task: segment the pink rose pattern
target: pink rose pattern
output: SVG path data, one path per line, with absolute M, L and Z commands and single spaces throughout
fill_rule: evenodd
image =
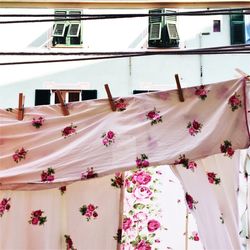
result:
M 188 158 L 185 157 L 185 154 L 181 155 L 180 154 L 179 160 L 175 161 L 175 164 L 173 165 L 182 164 L 183 167 L 187 169 L 189 169 L 193 171 L 194 171 L 195 168 L 197 168 L 197 164 L 193 161 L 188 159 Z
M 115 134 L 114 132 L 110 130 L 110 131 L 103 133 L 102 138 L 103 138 L 102 141 L 103 145 L 107 147 L 114 143 L 115 141 Z
M 159 220 L 161 216 L 159 206 L 155 201 L 157 198 L 157 194 L 158 192 L 157 187 L 160 185 L 158 177 L 159 173 L 157 170 L 148 168 L 146 169 L 141 168 L 134 171 L 130 171 L 125 173 L 125 179 L 124 183 L 125 189 L 125 203 L 123 225 L 122 240 L 121 238 L 122 249 L 130 249 L 145 250 L 156 249 L 155 246 L 160 243 L 159 238 L 157 235 L 163 229 L 164 229 Z
M 0 203 L 0 217 L 2 217 L 6 211 L 9 211 L 11 206 L 10 204 L 10 200 L 12 199 L 9 198 L 3 198 Z
M 96 177 L 98 176 L 97 172 L 96 174 L 93 167 L 89 168 L 88 167 L 87 171 L 81 174 L 81 180 L 91 179 Z
M 195 241 L 199 241 L 200 240 L 199 237 L 198 232 L 195 231 L 191 233 L 193 234 L 188 238 L 191 240 Z
M 40 128 L 43 124 L 45 120 L 43 117 L 38 117 L 40 118 L 35 119 L 37 118 L 33 118 L 32 122 L 32 126 L 34 126 L 36 128 Z
M 194 122 L 189 122 L 187 126 L 189 134 L 193 136 L 194 136 L 200 132 L 201 132 L 201 129 L 203 125 L 197 121 L 195 120 L 192 121 Z
M 89 205 L 83 205 L 82 208 L 81 206 L 79 210 L 83 217 L 86 217 L 86 220 L 89 221 L 92 219 L 96 219 L 98 216 L 98 212 L 97 214 L 96 209 L 99 207 L 92 204 L 87 204 Z
M 239 100 L 240 96 L 240 94 L 239 96 L 236 92 L 234 95 L 230 97 L 228 102 L 231 107 L 231 110 L 234 111 L 240 108 L 241 106 L 242 108 L 242 103 L 240 99 Z
M 28 151 L 26 150 L 22 147 L 20 150 L 16 150 L 14 154 L 12 156 L 13 159 L 16 163 L 20 162 L 23 158 L 24 160 Z
M 225 140 L 223 145 L 222 143 L 220 147 L 221 153 L 224 153 L 224 156 L 227 156 L 231 158 L 234 154 L 234 150 L 233 150 L 231 141 L 227 140 Z
M 153 220 L 149 220 L 147 226 L 149 232 L 153 232 L 160 228 L 161 225 L 160 224 L 157 220 L 151 219 Z
M 59 188 L 59 189 L 61 193 L 62 196 L 66 191 L 67 190 L 66 186 L 62 186 L 60 187 Z
M 217 185 L 220 184 L 221 180 L 221 179 L 217 177 L 216 178 L 217 174 L 213 172 L 207 172 L 208 179 L 209 183 Z
M 131 219 L 132 218 L 124 218 L 123 221 L 123 226 L 122 227 L 124 231 L 126 231 L 131 228 L 131 226 L 133 222 Z
M 119 112 L 124 111 L 125 111 L 128 105 L 125 100 L 121 98 L 121 100 L 120 98 L 117 102 L 116 100 L 115 103 L 116 111 L 121 111 Z
M 152 178 L 150 174 L 147 172 L 140 170 L 138 172 L 137 170 L 133 176 L 132 175 L 132 180 L 131 180 L 133 184 L 139 183 L 137 184 L 141 185 L 146 185 L 150 182 Z
M 47 217 L 46 216 L 42 216 L 44 212 L 45 211 L 39 210 L 34 210 L 36 211 L 32 211 L 30 220 L 29 221 L 28 220 L 29 224 L 36 225 L 42 225 L 47 221 Z
M 138 186 L 133 190 L 133 194 L 136 199 L 141 200 L 147 199 L 151 197 L 152 195 L 152 191 L 147 186 L 141 185 L 139 186 Z
M 202 85 L 200 86 L 195 88 L 195 95 L 199 97 L 201 100 L 205 100 L 207 97 L 207 93 L 208 95 L 209 89 L 208 91 L 204 85 Z
M 55 177 L 55 175 L 54 177 L 55 172 L 53 168 L 48 168 L 47 171 L 42 171 L 41 176 L 41 181 L 44 182 L 50 182 L 54 181 Z
M 160 116 L 160 111 L 157 111 L 155 107 L 154 109 L 146 114 L 146 118 L 151 121 L 151 124 L 152 126 L 161 122 L 162 122 L 162 116 Z
M 70 235 L 64 235 L 65 239 L 66 246 L 66 250 L 76 250 L 78 249 L 74 248 L 72 239 L 71 239 Z
M 116 172 L 114 178 L 111 178 L 111 186 L 118 188 L 121 188 L 123 185 L 123 181 L 124 183 L 122 173 L 118 172 Z
M 63 135 L 65 139 L 66 138 L 71 135 L 74 134 L 76 134 L 76 130 L 77 126 L 73 125 L 73 123 L 70 124 L 72 125 L 65 127 L 62 131 L 62 137 Z
M 137 157 L 136 160 L 136 166 L 139 168 L 148 167 L 149 165 L 148 157 L 147 155 L 143 153 L 142 155 L 141 153 L 140 157 Z
M 224 224 L 225 220 L 224 222 L 224 217 L 222 212 L 221 215 L 219 219 L 220 219 L 221 224 Z
M 196 209 L 195 204 L 199 203 L 197 202 L 199 201 L 195 201 L 191 195 L 186 192 L 185 197 L 187 204 L 190 210 Z

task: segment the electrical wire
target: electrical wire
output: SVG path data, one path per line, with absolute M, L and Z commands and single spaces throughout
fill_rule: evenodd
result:
M 172 50 L 158 52 L 148 51 L 136 52 L 132 53 L 108 55 L 88 57 L 75 58 L 67 59 L 44 60 L 27 61 L 11 62 L 4 62 L 0 63 L 0 66 L 16 65 L 33 64 L 51 63 L 68 62 L 81 61 L 94 60 L 113 59 L 131 57 L 147 56 L 162 55 L 213 55 L 224 54 L 222 55 L 229 54 L 250 54 L 250 49 L 248 48 L 237 48 L 233 49 L 204 49 L 183 51 L 183 50 L 177 51 L 179 50 L 170 51 Z
M 250 54 L 250 44 L 240 44 L 242 45 L 221 46 L 196 49 L 184 49 L 158 50 L 134 51 L 99 52 L 0 52 L 0 56 L 86 56 L 84 57 L 78 58 L 47 60 L 34 60 L 30 61 L 8 62 L 1 62 L 0 66 L 30 64 L 52 63 L 63 62 L 83 61 L 90 60 L 97 60 L 144 56 L 163 55 L 203 55 L 226 54 Z M 89 14 L 85 15 L 81 14 L 63 15 L 53 14 L 6 14 L 0 15 L 0 18 L 5 17 L 71 17 L 68 19 L 51 19 L 29 20 L 0 21 L 0 24 L 15 23 L 49 22 L 72 20 L 89 20 L 106 19 L 127 18 L 142 17 L 165 16 L 189 16 L 220 15 L 237 14 L 240 12 L 244 14 L 250 14 L 250 8 L 235 8 L 231 9 L 221 9 L 198 11 L 175 12 L 163 13 L 134 14 Z M 245 12 L 249 10 L 249 13 Z
M 60 15 L 44 14 L 10 14 L 0 15 L 0 19 L 2 17 L 65 17 L 63 18 L 47 19 L 40 19 L 22 20 L 0 21 L 0 24 L 10 24 L 25 23 L 48 22 L 64 22 L 68 20 L 73 21 L 88 20 L 94 20 L 111 19 L 132 18 L 143 17 L 166 16 L 195 16 L 218 15 L 222 15 L 239 14 L 240 11 L 242 14 L 246 15 L 250 14 L 250 8 L 237 8 L 235 9 L 224 9 L 212 10 L 196 11 L 180 12 L 158 13 L 131 14 L 86 14 L 74 14 L 70 15 L 66 14 L 64 15 L 58 14 Z M 65 19 L 66 17 L 70 17 L 69 19 Z
M 146 53 L 158 55 L 163 54 L 183 54 L 196 53 L 194 52 L 201 53 L 212 52 L 227 51 L 225 50 L 232 51 L 246 51 L 250 50 L 250 44 L 240 44 L 238 45 L 221 46 L 213 47 L 209 47 L 194 49 L 167 49 L 169 50 L 163 49 L 150 49 L 138 51 L 107 51 L 95 52 L 91 51 L 79 52 L 0 52 L 0 56 L 81 56 L 86 55 L 84 56 L 95 55 L 100 56 L 107 55 L 111 56 L 112 55 L 126 55 L 143 53 L 148 54 Z
M 139 17 L 144 16 L 169 16 L 188 15 L 192 15 L 199 14 L 199 15 L 203 14 L 221 12 L 231 13 L 233 11 L 235 12 L 250 11 L 250 8 L 229 8 L 231 9 L 225 8 L 227 9 L 216 9 L 210 10 L 212 9 L 206 10 L 193 11 L 175 12 L 161 13 L 135 14 L 0 14 L 0 17 L 78 17 L 80 16 L 85 17 L 114 16 L 127 16 L 125 17 L 135 16 L 135 15 Z

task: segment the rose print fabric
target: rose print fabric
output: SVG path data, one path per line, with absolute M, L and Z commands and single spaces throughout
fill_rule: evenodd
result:
M 205 249 L 242 249 L 240 243 L 238 220 L 239 222 L 237 199 L 238 182 L 240 159 L 240 150 L 237 150 L 231 158 L 225 157 L 222 153 L 217 155 L 212 156 L 196 161 L 197 165 L 196 171 L 192 172 L 187 169 L 183 168 L 181 164 L 172 166 L 173 171 L 180 181 L 186 194 L 186 202 L 189 210 L 195 218 L 198 227 L 199 237 L 203 244 Z M 216 182 L 220 182 L 216 186 Z M 194 238 L 194 235 L 190 236 Z
M 67 186 L 67 189 L 62 196 L 60 191 L 57 187 L 49 190 L 29 191 L 0 191 L 0 250 L 7 250 L 66 250 L 68 245 L 68 250 L 78 249 L 79 250 L 93 250 L 100 249 L 105 250 L 116 249 L 116 241 L 112 238 L 117 233 L 119 214 L 119 195 L 120 189 L 115 188 L 110 185 L 111 174 L 103 178 L 93 179 L 86 181 L 80 181 Z M 86 204 L 86 212 L 84 215 L 78 210 Z M 1 217 L 1 207 L 3 207 L 3 214 Z
M 243 78 L 200 87 L 192 87 L 184 89 L 185 102 L 179 102 L 178 95 L 176 90 L 142 94 L 131 97 L 123 98 L 122 112 L 112 112 L 107 99 L 86 101 L 77 103 L 72 103 L 69 116 L 62 116 L 60 105 L 44 106 L 25 108 L 24 121 L 17 121 L 15 108 L 12 112 L 0 109 L 0 189 L 38 190 L 62 186 L 62 183 L 69 183 L 83 179 L 88 179 L 88 171 L 93 171 L 94 175 L 100 177 L 123 170 L 129 170 L 133 168 L 135 159 L 141 159 L 142 154 L 147 156 L 151 166 L 157 165 L 172 164 L 182 155 L 194 162 L 198 159 L 221 152 L 221 147 L 226 141 L 231 143 L 226 150 L 226 155 L 231 156 L 235 150 L 247 148 L 249 144 L 249 139 L 245 109 L 245 87 Z M 37 129 L 32 126 L 33 119 L 43 117 L 45 122 Z M 149 194 L 146 189 L 138 189 L 137 194 Z M 47 174 L 48 178 L 41 178 L 41 173 Z M 48 169 L 53 169 L 54 173 L 48 174 Z M 196 171 L 196 167 L 192 166 L 192 170 Z

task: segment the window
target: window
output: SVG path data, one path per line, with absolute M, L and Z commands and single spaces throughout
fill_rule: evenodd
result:
M 86 100 L 97 99 L 97 90 L 62 90 L 61 89 L 63 98 L 68 102 L 82 101 Z M 56 94 L 55 95 L 55 90 L 45 89 L 39 89 L 35 90 L 35 106 L 42 105 L 48 105 L 56 103 L 59 103 L 59 100 Z
M 82 25 L 81 20 L 73 20 L 76 18 L 80 18 L 82 13 L 81 11 L 73 11 L 58 10 L 56 11 L 55 12 L 55 20 L 57 20 L 53 26 L 52 38 L 52 44 L 54 47 L 65 46 L 81 46 L 82 44 Z M 67 15 L 72 15 L 70 16 L 65 16 Z
M 139 94 L 152 92 L 156 92 L 159 90 L 133 90 L 133 94 Z
M 219 20 L 213 20 L 213 32 L 221 32 L 221 21 Z
M 150 25 L 150 29 L 149 40 L 160 40 L 161 38 L 161 23 L 151 23 Z
M 53 32 L 53 36 L 56 37 L 64 37 L 66 25 L 66 23 L 56 23 L 54 26 Z
M 247 15 L 245 15 L 245 39 L 247 44 L 250 44 L 250 11 L 246 12 L 249 14 Z
M 250 13 L 249 11 L 245 11 L 243 12 L 238 12 L 240 13 L 230 15 L 230 28 L 231 44 L 250 44 Z
M 71 23 L 69 26 L 68 36 L 71 37 L 78 37 L 79 35 L 80 30 L 81 26 L 80 28 L 80 23 Z
M 148 47 L 158 47 L 162 48 L 177 47 L 179 46 L 179 37 L 177 29 L 177 17 L 173 15 L 171 16 L 159 16 L 155 15 L 149 17 L 148 34 Z M 149 11 L 149 14 L 156 14 L 175 13 L 174 11 L 170 11 L 165 9 L 155 9 Z

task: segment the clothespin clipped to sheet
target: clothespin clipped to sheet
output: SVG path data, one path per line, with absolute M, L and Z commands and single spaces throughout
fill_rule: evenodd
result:
M 116 111 L 116 108 L 111 94 L 108 84 L 105 84 L 104 86 L 107 94 L 110 105 L 112 111 Z
M 238 68 L 234 69 L 241 75 L 246 78 L 246 79 L 250 81 L 250 75 L 247 74 Z
M 23 93 L 19 93 L 18 109 L 18 113 L 17 118 L 19 120 L 23 120 L 24 116 L 24 105 L 25 95 L 24 97 Z
M 179 78 L 178 74 L 175 74 L 175 78 L 178 92 L 180 102 L 184 102 L 184 98 L 182 89 Z
M 66 106 L 64 98 L 63 98 L 60 90 L 56 90 L 56 93 L 58 98 L 61 105 L 62 112 L 64 116 L 68 116 L 69 114 L 69 112 L 67 106 Z

